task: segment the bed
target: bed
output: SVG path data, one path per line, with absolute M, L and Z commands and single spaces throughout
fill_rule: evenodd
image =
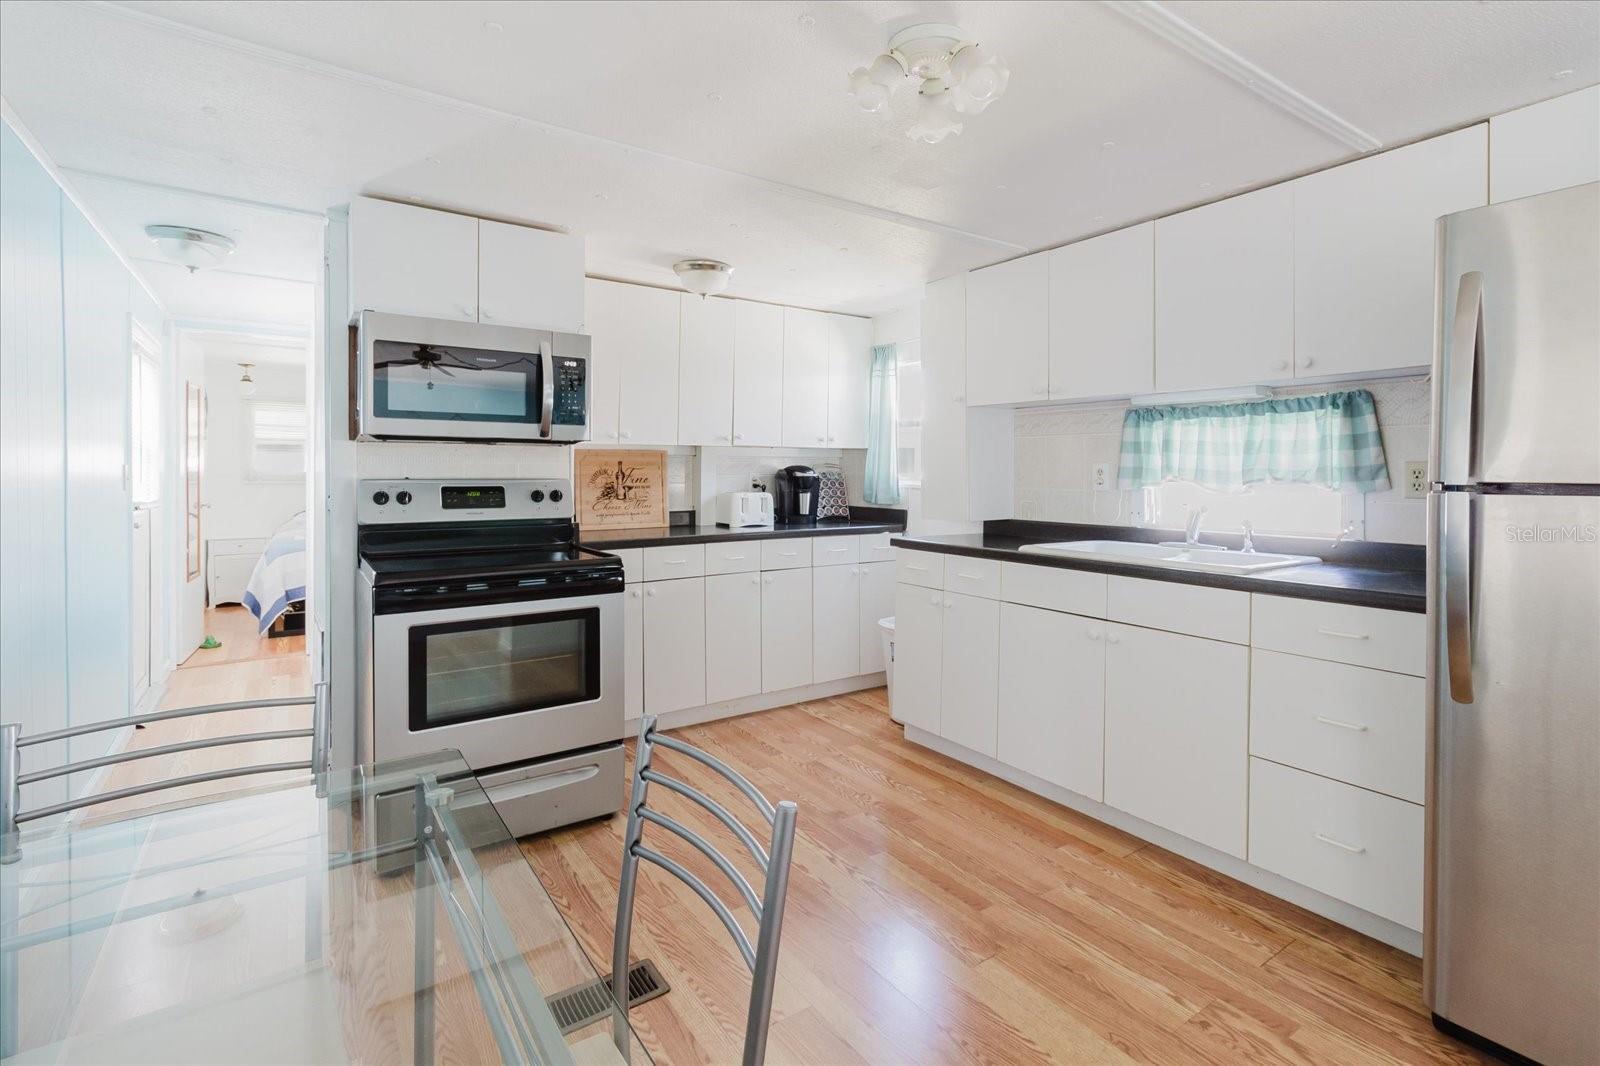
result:
M 282 616 L 290 613 L 303 616 L 307 572 L 305 515 L 302 511 L 276 530 L 255 565 L 241 602 L 258 620 L 258 631 L 265 635 Z

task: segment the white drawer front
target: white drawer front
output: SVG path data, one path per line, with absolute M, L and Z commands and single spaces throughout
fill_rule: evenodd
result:
M 624 567 L 626 583 L 631 585 L 644 580 L 643 555 L 643 549 L 637 548 L 624 548 L 620 549 L 601 549 L 620 559 Z
M 1001 581 L 1000 577 L 1001 563 L 995 560 L 953 555 L 945 557 L 944 578 L 944 587 L 948 591 L 994 600 L 1000 599 Z
M 643 549 L 643 560 L 644 580 L 650 581 L 704 576 L 705 568 L 705 544 L 651 547 Z
M 705 545 L 705 572 L 708 576 L 733 573 L 754 572 L 761 568 L 761 541 L 745 541 L 712 543 Z
M 1241 644 L 1250 643 L 1250 594 L 1238 591 L 1112 575 L 1108 577 L 1106 618 L 1130 624 Z
M 1424 839 L 1424 811 L 1423 807 L 1253 757 L 1251 763 L 1249 862 L 1417 931 L 1422 928 Z
M 1107 578 L 1105 574 L 1020 563 L 1005 562 L 1001 566 L 1001 597 L 1004 601 L 1058 611 L 1101 618 L 1106 617 L 1107 597 Z
M 207 541 L 208 550 L 213 557 L 225 555 L 243 554 L 252 556 L 257 556 L 264 550 L 268 543 L 268 539 L 258 538 L 243 538 L 241 539 L 212 539 Z
M 828 536 L 812 538 L 812 565 L 817 566 L 852 564 L 859 561 L 859 536 Z
M 1425 674 L 1426 617 L 1422 614 L 1257 594 L 1253 595 L 1255 646 L 1268 649 L 1420 676 Z
M 778 570 L 808 567 L 812 564 L 812 539 L 808 537 L 789 538 L 765 540 L 761 542 L 761 570 Z
M 858 537 L 859 561 L 863 563 L 893 561 L 896 551 L 890 543 L 891 538 L 897 534 L 887 532 L 872 534 L 863 534 Z
M 1424 802 L 1426 692 L 1422 678 L 1256 649 L 1253 655 L 1251 699 L 1251 754 L 1417 803 Z
M 943 589 L 945 555 L 935 553 L 902 549 L 898 551 L 896 559 L 896 583 L 917 585 L 932 589 Z

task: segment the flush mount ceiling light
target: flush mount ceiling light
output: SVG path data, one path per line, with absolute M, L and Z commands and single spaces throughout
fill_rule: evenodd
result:
M 218 233 L 181 225 L 150 225 L 145 227 L 145 232 L 165 257 L 188 268 L 191 273 L 203 267 L 216 266 L 235 250 L 236 244 L 233 239 Z
M 929 23 L 908 27 L 890 38 L 888 51 L 849 75 L 848 87 L 859 106 L 867 112 L 883 112 L 897 89 L 910 79 L 919 82 L 916 121 L 906 134 L 916 140 L 934 144 L 963 129 L 963 116 L 978 114 L 1004 93 L 1011 71 L 1002 58 L 984 50 L 955 25 Z
M 243 372 L 239 384 L 241 394 L 247 397 L 254 395 L 258 387 L 249 373 L 255 364 L 248 362 L 241 362 L 236 364 L 240 366 Z
M 706 259 L 688 259 L 674 263 L 673 268 L 683 286 L 688 290 L 704 297 L 711 294 L 716 294 L 725 290 L 729 282 L 733 268 L 724 262 Z

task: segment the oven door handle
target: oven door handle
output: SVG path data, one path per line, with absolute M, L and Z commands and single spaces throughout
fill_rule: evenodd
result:
M 541 366 L 542 392 L 540 434 L 541 439 L 550 439 L 552 435 L 552 427 L 555 398 L 555 386 L 553 374 L 552 342 L 548 336 L 539 341 L 539 351 Z

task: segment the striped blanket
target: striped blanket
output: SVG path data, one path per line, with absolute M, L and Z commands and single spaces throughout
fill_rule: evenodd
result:
M 301 512 L 284 524 L 274 533 L 255 566 L 246 587 L 242 602 L 258 620 L 259 632 L 264 633 L 295 602 L 304 600 L 306 593 L 306 547 L 305 514 Z

